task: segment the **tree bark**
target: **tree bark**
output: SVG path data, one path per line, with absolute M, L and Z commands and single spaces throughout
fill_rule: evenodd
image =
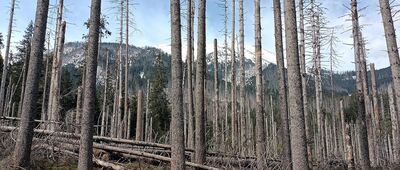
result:
M 288 69 L 288 78 L 289 94 L 288 99 L 290 114 L 290 131 L 292 155 L 292 169 L 307 169 L 308 167 L 307 147 L 306 142 L 306 137 L 303 104 L 302 89 L 301 78 L 299 62 L 299 56 L 297 34 L 296 15 L 295 0 L 285 0 L 285 22 L 286 30 L 285 28 L 286 42 L 287 65 Z
M 188 121 L 188 132 L 187 136 L 188 140 L 187 147 L 192 148 L 194 147 L 195 140 L 194 125 L 195 125 L 194 120 L 194 116 L 193 95 L 193 66 L 193 41 L 194 11 L 194 0 L 188 0 L 188 15 L 190 15 L 187 19 L 187 24 L 188 28 L 187 33 L 187 56 L 188 60 L 187 64 L 188 72 Z
M 14 17 L 15 5 L 15 1 L 17 0 L 11 0 L 11 5 L 9 17 L 8 32 L 7 36 L 5 54 L 3 64 L 2 75 L 0 87 L 0 112 L 2 112 L 2 116 L 6 116 L 4 112 L 4 107 L 5 103 L 4 99 L 5 95 L 6 81 L 8 72 L 9 56 L 10 47 L 12 32 Z
M 260 0 L 254 0 L 254 7 L 255 11 L 254 15 L 255 19 L 255 44 L 256 74 L 256 153 L 257 161 L 256 159 L 257 169 L 262 169 L 266 167 L 265 162 L 266 155 L 265 144 L 266 140 L 265 135 L 264 118 L 263 101 L 262 92 L 263 94 L 262 73 L 262 50 L 261 35 Z
M 83 107 L 80 145 L 79 154 L 78 165 L 78 169 L 92 169 L 93 145 L 93 130 L 95 109 L 96 85 L 97 62 L 99 39 L 100 16 L 101 10 L 101 0 L 92 0 L 91 5 L 90 23 L 89 32 L 88 51 L 88 55 L 86 58 L 86 74 Z
M 219 122 L 220 118 L 219 103 L 219 77 L 218 70 L 219 72 L 218 65 L 218 54 L 217 39 L 214 39 L 214 105 L 215 103 L 214 110 L 214 139 L 216 140 L 215 144 L 218 151 L 220 144 L 220 133 Z
M 389 58 L 390 62 L 393 82 L 395 98 L 399 100 L 396 100 L 397 109 L 399 112 L 400 108 L 400 62 L 397 42 L 396 38 L 396 34 L 392 17 L 391 6 L 390 8 L 389 0 L 379 0 L 380 4 L 380 9 L 382 16 L 386 41 Z M 400 141 L 400 134 L 397 134 L 398 138 L 395 140 Z M 398 120 L 396 121 L 400 122 L 400 116 L 398 113 Z M 400 153 L 400 147 L 398 147 L 397 153 Z M 399 160 L 400 159 L 400 155 L 398 155 Z M 399 161 L 398 159 L 397 162 Z
M 398 154 L 400 143 L 400 141 L 397 140 L 398 136 L 399 128 L 397 120 L 398 118 L 398 111 L 395 104 L 396 97 L 395 99 L 393 92 L 394 90 L 391 84 L 390 86 L 389 84 L 388 89 L 389 102 L 390 114 L 392 139 L 393 155 L 393 162 L 398 162 L 399 158 L 399 152 Z
M 125 15 L 126 20 L 125 25 L 126 29 L 125 38 L 126 42 L 125 53 L 125 73 L 124 84 L 125 88 L 124 99 L 124 116 L 127 121 L 125 123 L 126 134 L 129 134 L 127 133 L 129 130 L 128 123 L 129 119 L 128 121 L 129 109 L 129 96 L 128 98 L 129 92 L 128 84 L 129 70 L 129 60 L 128 62 L 129 56 L 129 0 L 125 0 L 126 6 Z M 126 136 L 127 140 L 129 137 L 130 136 Z
M 241 115 L 240 121 L 240 125 L 241 129 L 240 136 L 241 141 L 240 145 L 242 149 L 241 150 L 241 155 L 244 156 L 247 151 L 246 134 L 246 125 L 245 98 L 245 93 L 246 83 L 245 74 L 245 70 L 244 41 L 244 23 L 243 4 L 243 0 L 239 0 L 239 25 L 240 39 L 239 44 L 240 48 L 239 52 L 240 62 L 240 117 Z
M 361 133 L 358 135 L 360 144 L 360 162 L 362 169 L 370 169 L 369 155 L 367 127 L 366 119 L 366 115 L 364 95 L 364 89 L 362 71 L 361 61 L 360 57 L 362 48 L 360 38 L 358 18 L 357 4 L 357 0 L 352 0 L 351 3 L 352 22 L 353 28 L 354 50 L 356 70 L 357 74 L 356 73 L 357 94 L 358 112 L 356 122 L 358 130 Z
M 108 76 L 109 58 L 109 52 L 107 49 L 106 56 L 105 74 L 104 85 L 103 101 L 102 106 L 102 115 L 101 132 L 100 136 L 104 136 L 107 130 L 107 126 L 105 126 L 107 119 L 108 121 L 108 116 L 106 114 L 107 103 L 107 99 L 108 81 Z
M 237 112 L 237 108 L 236 101 L 237 103 L 236 95 L 237 91 L 236 93 L 236 64 L 235 43 L 235 33 L 236 35 L 235 28 L 235 10 L 236 12 L 235 5 L 236 1 L 232 0 L 232 26 L 231 53 L 231 97 L 231 126 L 231 143 L 232 147 L 236 153 L 238 146 L 238 126 L 237 121 L 238 123 Z
M 196 116 L 195 121 L 196 122 L 195 131 L 196 140 L 195 145 L 195 163 L 204 164 L 206 155 L 205 130 L 205 98 L 204 94 L 205 80 L 206 58 L 205 60 L 206 52 L 206 43 L 205 45 L 206 37 L 206 24 L 205 20 L 206 14 L 206 0 L 199 0 L 198 15 L 198 36 L 197 55 L 196 80 L 196 108 L 195 112 Z
M 276 58 L 278 70 L 277 71 L 277 75 L 279 87 L 279 96 L 281 120 L 281 132 L 280 132 L 282 140 L 283 149 L 282 158 L 282 162 L 284 163 L 283 168 L 285 169 L 290 167 L 291 157 L 290 141 L 289 122 L 288 117 L 287 100 L 287 96 L 286 92 L 287 88 L 286 85 L 285 72 L 284 61 L 282 33 L 281 5 L 281 0 L 274 0 L 273 3 L 274 8 L 275 38 L 275 42 Z
M 37 97 L 38 97 L 39 78 L 42 61 L 46 31 L 48 12 L 49 4 L 49 0 L 37 0 L 37 6 L 35 19 L 34 34 L 32 40 L 32 46 L 30 56 L 29 66 L 29 70 L 27 76 L 27 83 L 25 89 L 24 99 L 21 117 L 20 127 L 16 144 L 16 147 L 13 154 L 13 163 L 14 167 L 29 168 L 31 148 L 33 136 L 34 123 L 33 121 L 35 114 Z
M 78 134 L 80 133 L 81 125 L 81 112 L 82 96 L 82 88 L 83 87 L 79 86 L 77 92 L 77 103 L 75 119 L 75 133 Z
M 180 0 L 172 0 L 171 3 L 171 41 L 172 63 L 171 73 L 172 83 L 171 96 L 174 100 L 171 101 L 172 110 L 171 115 L 172 119 L 171 120 L 171 169 L 181 170 L 185 170 L 185 155 L 184 132 L 184 126 L 183 121 L 184 117 L 183 106 L 182 76 L 182 72 L 181 39 L 181 15 L 180 11 L 181 9 L 180 4 Z
M 55 57 L 53 60 L 52 75 L 50 92 L 51 98 L 49 105 L 48 111 L 50 111 L 50 121 L 53 123 L 50 123 L 50 127 L 49 129 L 54 131 L 58 129 L 58 127 L 57 123 L 59 122 L 60 118 L 60 95 L 61 79 L 62 61 L 62 57 L 64 45 L 65 35 L 66 21 L 62 22 L 59 28 L 59 34 L 57 38 L 57 49 Z
M 223 139 L 224 143 L 226 142 L 229 131 L 228 122 L 228 109 L 229 111 L 228 105 L 229 101 L 229 97 L 228 92 L 229 94 L 228 87 L 228 45 L 227 38 L 228 34 L 227 29 L 227 23 L 228 15 L 227 8 L 228 10 L 227 0 L 224 0 L 224 46 L 225 62 L 225 66 L 224 70 L 225 76 L 224 75 L 225 87 L 224 97 L 225 101 L 225 111 L 224 126 Z
M 143 141 L 143 125 L 144 121 L 143 112 L 143 93 L 140 89 L 138 92 L 137 101 L 137 114 L 136 131 L 136 138 L 134 138 L 138 141 Z

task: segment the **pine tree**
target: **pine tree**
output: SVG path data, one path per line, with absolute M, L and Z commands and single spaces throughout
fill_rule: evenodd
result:
M 156 59 L 155 65 L 155 69 L 153 74 L 154 76 L 152 80 L 151 81 L 152 86 L 151 87 L 149 98 L 149 107 L 150 115 L 153 119 L 153 130 L 157 132 L 162 136 L 166 134 L 170 127 L 170 122 L 171 112 L 169 106 L 169 102 L 167 98 L 167 96 L 164 90 L 166 86 L 167 80 L 166 81 L 165 69 L 160 55 L 158 55 Z

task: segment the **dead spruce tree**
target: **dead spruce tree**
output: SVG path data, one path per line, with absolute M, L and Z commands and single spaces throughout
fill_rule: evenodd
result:
M 290 135 L 291 139 L 292 159 L 292 165 L 293 169 L 308 169 L 308 163 L 305 128 L 303 104 L 302 91 L 301 77 L 299 63 L 299 56 L 298 45 L 297 32 L 296 15 L 295 0 L 284 0 L 285 18 L 285 27 L 286 25 L 285 33 L 288 75 L 288 99 L 290 114 Z
M 206 156 L 205 125 L 205 98 L 204 94 L 205 80 L 206 58 L 205 59 L 206 53 L 206 43 L 205 45 L 206 37 L 206 24 L 205 20 L 206 14 L 206 0 L 199 0 L 198 7 L 198 35 L 197 56 L 196 83 L 196 108 L 195 112 L 196 116 L 195 121 L 195 134 L 196 138 L 195 147 L 195 163 L 204 164 Z
M 0 115 L 5 116 L 5 113 L 3 113 L 5 102 L 4 98 L 5 96 L 6 81 L 8 72 L 9 57 L 10 47 L 12 32 L 13 25 L 14 19 L 15 4 L 16 0 L 11 0 L 11 4 L 9 18 L 8 28 L 8 32 L 7 36 L 5 54 L 3 64 L 2 75 L 0 87 L 0 112 L 2 112 Z
M 46 32 L 47 21 L 49 4 L 49 0 L 38 0 L 37 5 L 34 28 L 34 32 L 32 40 L 32 46 L 30 55 L 29 68 L 27 76 L 27 81 L 25 89 L 24 99 L 21 118 L 20 126 L 15 149 L 13 155 L 13 165 L 15 169 L 20 168 L 29 169 L 30 161 L 30 156 L 33 136 L 34 122 L 33 123 L 37 103 L 40 71 L 42 62 Z
M 396 34 L 394 26 L 394 22 L 392 18 L 392 13 L 391 8 L 389 2 L 389 0 L 379 0 L 380 6 L 385 35 L 387 48 L 391 68 L 394 90 L 395 98 L 399 100 L 396 100 L 397 110 L 400 110 L 400 62 L 397 42 L 396 38 Z M 397 155 L 398 159 L 395 161 L 399 163 L 400 155 Z M 399 141 L 400 139 L 400 135 L 398 135 L 398 139 L 395 140 Z M 400 116 L 398 116 L 398 120 L 396 121 L 400 122 Z M 400 153 L 400 150 L 397 150 L 397 153 Z M 400 149 L 400 147 L 397 148 Z
M 60 101 L 61 71 L 62 61 L 61 57 L 62 51 L 63 53 L 61 46 L 61 39 L 63 39 L 63 36 L 61 32 L 62 28 L 61 23 L 62 25 L 63 12 L 64 4 L 64 0 L 59 0 L 58 3 L 57 9 L 56 28 L 54 45 L 55 51 L 53 55 L 52 71 L 51 72 L 50 87 L 49 94 L 48 107 L 47 111 L 49 112 L 48 114 L 48 118 L 51 123 L 48 125 L 48 129 L 53 130 L 55 130 L 56 126 L 55 123 L 58 122 L 59 114 Z M 61 53 L 58 52 L 61 50 Z
M 192 81 L 193 75 L 193 51 L 194 47 L 193 43 L 194 37 L 193 39 L 194 13 L 194 0 L 188 0 L 188 12 L 189 17 L 187 17 L 187 24 L 188 28 L 187 33 L 187 65 L 188 71 L 187 69 L 188 75 L 188 106 L 188 120 L 187 147 L 189 148 L 193 148 L 194 146 L 195 140 L 194 125 L 195 125 L 194 121 L 193 90 L 193 79 Z
M 219 122 L 221 118 L 220 114 L 219 103 L 219 80 L 218 75 L 219 77 L 218 70 L 218 52 L 217 39 L 214 39 L 214 105 L 215 103 L 214 110 L 214 139 L 216 140 L 215 145 L 218 150 L 221 143 L 220 142 L 220 131 Z
M 360 163 L 362 169 L 370 169 L 368 141 L 367 129 L 366 120 L 366 115 L 364 95 L 363 80 L 362 71 L 360 55 L 361 55 L 362 45 L 360 39 L 359 27 L 358 18 L 357 0 L 352 0 L 351 3 L 352 27 L 353 26 L 352 30 L 353 34 L 354 50 L 356 73 L 357 105 L 358 103 L 357 117 L 356 121 L 357 127 L 358 132 L 359 130 L 358 140 L 360 144 Z
M 86 69 L 85 84 L 83 98 L 83 105 L 81 133 L 79 153 L 78 169 L 92 169 L 93 163 L 92 164 L 93 152 L 93 135 L 94 131 L 93 127 L 94 123 L 95 105 L 96 85 L 96 75 L 99 40 L 100 17 L 101 9 L 101 0 L 92 0 L 91 5 L 89 33 L 88 48 L 88 55 L 86 58 Z
M 235 6 L 236 0 L 232 0 L 232 24 L 231 51 L 231 145 L 235 152 L 238 147 L 238 126 L 237 107 L 237 103 L 236 92 L 237 94 L 236 85 L 236 64 L 235 43 L 235 33 L 236 35 L 235 28 L 235 13 L 236 9 Z
M 129 109 L 129 99 L 128 95 L 129 95 L 128 83 L 129 71 L 128 73 L 129 67 L 129 0 L 125 0 L 125 42 L 126 40 L 125 47 L 125 59 L 124 66 L 125 64 L 124 83 L 124 121 L 125 119 L 124 124 L 125 133 L 126 135 L 129 130 L 128 124 L 128 120 L 129 122 L 128 118 L 130 114 Z M 125 135 L 128 140 L 129 136 Z
M 275 41 L 276 59 L 278 68 L 277 73 L 278 82 L 279 86 L 279 96 L 281 120 L 281 130 L 280 134 L 282 135 L 282 141 L 283 147 L 282 162 L 286 162 L 283 166 L 284 169 L 289 168 L 291 160 L 290 140 L 289 127 L 288 113 L 287 104 L 286 83 L 285 74 L 284 61 L 282 33 L 281 5 L 280 0 L 274 0 L 273 3 L 274 9 L 275 37 Z
M 171 97 L 175 100 L 171 100 L 172 111 L 171 116 L 171 169 L 181 170 L 185 170 L 185 154 L 184 133 L 183 128 L 184 130 L 183 118 L 184 120 L 183 103 L 182 78 L 182 71 L 181 40 L 181 27 L 180 0 L 171 0 L 171 40 L 172 63 L 171 74 L 172 82 Z
M 255 23 L 255 44 L 256 76 L 256 157 L 257 169 L 262 169 L 266 167 L 265 160 L 265 153 L 266 155 L 265 144 L 266 140 L 265 135 L 264 119 L 263 102 L 263 98 L 262 69 L 262 52 L 261 33 L 261 29 L 260 0 L 254 0 L 254 7 L 255 11 L 254 15 Z
M 245 78 L 245 62 L 244 49 L 245 51 L 244 44 L 244 23 L 243 4 L 243 0 L 239 0 L 239 25 L 240 39 L 239 44 L 240 48 L 239 52 L 240 64 L 240 125 L 241 129 L 240 136 L 240 145 L 242 149 L 240 150 L 242 157 L 246 153 L 247 148 L 246 139 L 247 139 L 246 134 L 246 125 L 245 98 L 245 89 L 246 85 Z
M 135 139 L 138 141 L 143 141 L 143 127 L 144 122 L 143 107 L 143 93 L 140 89 L 138 92 L 137 99 L 137 110 L 136 115 L 137 113 L 136 126 L 136 134 Z

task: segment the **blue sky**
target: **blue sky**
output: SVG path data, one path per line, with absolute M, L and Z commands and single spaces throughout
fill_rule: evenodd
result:
M 130 44 L 138 46 L 156 46 L 168 51 L 170 41 L 169 0 L 131 0 L 133 5 L 131 7 L 135 24 L 136 32 L 131 29 L 130 40 Z M 389 62 L 386 51 L 386 47 L 378 4 L 378 1 L 361 1 L 358 8 L 367 7 L 366 9 L 360 12 L 363 16 L 359 22 L 365 26 L 363 32 L 364 36 L 367 40 L 368 56 L 368 62 L 375 62 L 377 69 L 389 66 Z M 341 71 L 354 69 L 353 49 L 348 44 L 352 43 L 351 32 L 346 30 L 350 29 L 351 23 L 342 16 L 348 13 L 349 0 L 320 0 L 327 9 L 326 14 L 329 21 L 329 26 L 339 26 L 338 36 L 341 42 L 338 43 L 337 50 L 341 57 L 341 62 L 336 70 Z M 88 32 L 83 24 L 89 16 L 90 4 L 90 0 L 65 0 L 65 5 L 66 9 L 65 16 L 67 23 L 66 42 L 77 41 L 81 41 L 82 34 Z M 221 46 L 223 41 L 223 9 L 219 6 L 220 0 L 207 0 L 207 50 L 212 50 L 211 46 L 214 38 L 218 39 Z M 36 4 L 36 0 L 19 0 L 15 16 L 14 32 L 12 37 L 12 49 L 16 46 L 29 22 L 34 19 Z M 262 0 L 262 40 L 263 49 L 269 51 L 274 52 L 274 34 L 272 6 L 272 0 Z M 253 51 L 254 37 L 254 21 L 253 17 L 254 9 L 253 0 L 244 0 L 245 26 L 245 42 L 247 50 Z M 106 15 L 109 22 L 109 28 L 114 35 L 102 41 L 114 42 L 118 42 L 118 21 L 117 10 L 111 0 L 103 0 L 102 9 L 103 14 Z M 5 39 L 6 37 L 10 0 L 4 0 L 0 2 L 0 17 L 0 29 Z M 183 47 L 185 50 L 186 38 L 186 31 L 182 30 L 183 42 Z M 186 9 L 186 2 L 183 1 L 182 8 Z M 186 21 L 183 17 L 182 24 L 186 26 Z M 56 2 L 56 0 L 51 0 L 52 7 Z M 231 12 L 229 8 L 229 21 L 231 17 Z M 231 25 L 228 21 L 228 28 L 230 31 Z M 48 21 L 54 24 L 54 19 Z M 238 32 L 238 22 L 235 30 Z M 230 6 L 231 0 L 228 0 Z M 49 27 L 53 28 L 53 24 Z M 51 11 L 54 11 L 54 6 Z M 236 15 L 238 18 L 238 11 Z M 2 52 L 4 55 L 4 48 Z

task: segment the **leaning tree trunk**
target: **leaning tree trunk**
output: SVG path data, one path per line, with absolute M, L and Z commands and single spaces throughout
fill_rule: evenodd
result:
M 284 61 L 282 33 L 281 7 L 281 3 L 280 0 L 273 0 L 274 11 L 275 33 L 275 39 L 276 59 L 278 68 L 277 72 L 277 76 L 279 85 L 279 95 L 281 119 L 281 135 L 283 147 L 282 162 L 284 162 L 283 168 L 285 169 L 290 167 L 291 158 L 290 141 L 288 113 L 287 104 L 286 83 L 285 74 Z
M 357 97 L 358 108 L 358 112 L 356 122 L 359 133 L 360 132 L 358 141 L 360 142 L 360 162 L 362 169 L 370 169 L 369 154 L 367 129 L 366 118 L 366 114 L 364 96 L 363 80 L 362 73 L 361 60 L 360 58 L 362 45 L 361 45 L 359 29 L 357 5 L 357 0 L 352 0 L 351 5 L 352 20 L 353 28 L 354 50 L 356 70 L 357 74 L 356 75 Z
M 42 62 L 46 32 L 47 18 L 48 16 L 49 0 L 38 0 L 35 20 L 34 33 L 32 40 L 32 46 L 30 56 L 29 66 L 29 70 L 27 76 L 27 83 L 25 89 L 24 99 L 21 118 L 20 127 L 18 135 L 15 149 L 13 155 L 13 161 L 14 167 L 18 167 L 26 169 L 29 169 L 31 148 L 32 144 L 34 124 L 34 118 L 36 114 L 35 112 L 37 104 L 40 71 Z
M 380 9 L 382 16 L 386 41 L 389 58 L 390 62 L 393 82 L 395 98 L 399 100 L 396 100 L 397 110 L 400 110 L 400 62 L 397 42 L 396 38 L 396 34 L 392 17 L 391 6 L 390 8 L 389 0 L 379 0 L 380 4 Z M 395 161 L 399 163 L 400 155 L 396 155 L 399 159 Z M 400 134 L 398 134 L 398 138 L 395 140 L 400 141 Z M 400 147 L 398 147 L 397 153 L 400 153 Z M 398 116 L 398 120 L 396 121 L 400 122 L 400 116 Z
M 183 77 L 182 73 L 181 38 L 181 27 L 180 0 L 171 0 L 171 36 L 172 67 L 171 73 L 172 83 L 171 96 L 174 100 L 171 101 L 172 110 L 171 115 L 171 169 L 181 170 L 185 170 L 185 155 L 184 132 L 184 126 L 183 122 L 184 118 L 183 105 L 182 77 Z
M 287 56 L 288 78 L 289 94 L 289 98 L 288 103 L 290 103 L 289 107 L 290 113 L 290 124 L 291 128 L 290 135 L 291 139 L 292 159 L 293 164 L 292 165 L 293 169 L 307 169 L 308 167 L 307 147 L 306 142 L 306 137 L 303 105 L 302 90 L 301 77 L 299 63 L 299 56 L 297 34 L 296 15 L 295 0 L 285 0 L 285 14 L 285 18 L 286 52 Z
M 86 58 L 86 74 L 84 95 L 83 106 L 81 133 L 78 164 L 78 169 L 92 169 L 93 163 L 92 164 L 93 152 L 93 135 L 94 131 L 93 127 L 94 123 L 95 105 L 96 85 L 96 75 L 99 38 L 100 17 L 101 9 L 101 0 L 92 0 L 91 5 L 90 23 L 89 30 L 88 51 L 88 55 Z
M 241 121 L 240 125 L 241 129 L 240 136 L 241 153 L 242 157 L 247 151 L 247 146 L 246 141 L 247 137 L 246 132 L 246 125 L 245 98 L 245 88 L 246 84 L 245 79 L 245 70 L 244 41 L 244 23 L 243 4 L 243 0 L 239 0 L 239 22 L 240 42 L 239 41 L 240 48 L 239 52 L 240 62 L 240 114 L 241 118 L 240 119 Z
M 205 45 L 206 37 L 206 24 L 205 20 L 206 14 L 206 0 L 199 0 L 198 15 L 198 36 L 197 55 L 196 80 L 196 108 L 195 112 L 196 116 L 195 121 L 195 134 L 196 138 L 195 147 L 195 163 L 204 164 L 206 156 L 205 129 L 205 99 L 204 94 L 205 80 L 206 58 L 205 60 L 206 52 L 206 43 Z
M 188 71 L 187 69 L 188 75 L 188 120 L 187 147 L 189 148 L 193 148 L 194 146 L 195 140 L 194 125 L 194 116 L 193 95 L 193 79 L 192 81 L 193 75 L 193 40 L 192 42 L 193 37 L 194 15 L 194 0 L 188 0 L 188 15 L 190 15 L 187 19 L 187 24 L 188 28 L 187 33 L 187 56 L 188 60 L 187 65 Z
M 136 115 L 137 113 L 136 130 L 136 134 L 135 139 L 138 141 L 143 141 L 143 125 L 144 121 L 143 112 L 143 93 L 140 89 L 138 92 L 137 101 L 137 110 Z
M 255 11 L 254 15 L 255 23 L 255 44 L 256 74 L 256 157 L 257 169 L 262 169 L 266 167 L 265 160 L 266 155 L 265 144 L 266 141 L 265 134 L 263 107 L 263 97 L 262 72 L 262 50 L 261 35 L 260 0 L 254 0 L 254 7 Z

